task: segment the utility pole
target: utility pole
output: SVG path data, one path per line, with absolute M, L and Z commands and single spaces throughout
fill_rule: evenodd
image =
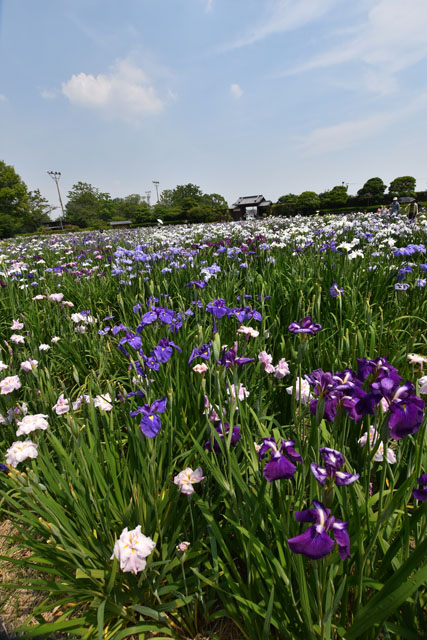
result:
M 61 176 L 61 172 L 51 171 L 47 171 L 48 175 L 55 181 L 58 193 L 59 200 L 62 212 L 62 217 L 60 218 L 61 230 L 63 230 L 63 219 L 65 216 L 65 214 L 62 200 L 59 187 L 59 180 Z
M 150 201 L 151 194 L 151 190 L 147 190 L 149 191 L 145 191 L 148 205 L 149 207 L 151 206 Z
M 152 181 L 155 187 L 156 191 L 156 201 L 158 204 L 159 198 L 158 189 L 159 185 L 159 181 Z

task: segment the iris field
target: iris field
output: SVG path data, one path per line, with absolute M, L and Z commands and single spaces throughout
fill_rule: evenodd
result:
M 343 217 L 272 218 L 259 221 L 22 238 L 0 244 L 0 514 L 15 524 L 15 543 L 31 553 L 13 561 L 31 571 L 23 586 L 43 594 L 23 631 L 31 637 L 46 637 L 58 631 L 72 638 L 119 640 L 126 638 L 309 639 L 399 638 L 417 640 L 426 632 L 427 474 L 425 399 L 427 392 L 427 291 L 426 218 L 412 225 L 403 217 L 393 220 L 357 213 Z

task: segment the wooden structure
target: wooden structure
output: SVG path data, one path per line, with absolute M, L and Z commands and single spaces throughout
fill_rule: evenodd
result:
M 266 200 L 263 195 L 256 195 L 254 196 L 249 196 L 241 197 L 234 203 L 230 209 L 230 213 L 233 220 L 238 220 L 259 218 L 269 213 L 270 208 L 272 204 L 272 201 Z
M 110 226 L 115 229 L 130 228 L 132 221 L 130 220 L 122 220 L 118 221 L 113 221 L 109 222 Z

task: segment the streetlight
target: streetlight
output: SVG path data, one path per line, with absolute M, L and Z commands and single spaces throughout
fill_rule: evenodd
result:
M 152 181 L 153 185 L 154 184 L 156 191 L 157 200 L 155 201 L 157 202 L 159 201 L 159 197 L 158 192 L 159 181 Z
M 59 187 L 59 180 L 61 176 L 61 172 L 53 171 L 47 171 L 48 175 L 55 181 L 58 193 L 58 195 L 62 212 L 62 216 L 60 219 L 61 226 L 61 230 L 63 230 L 63 219 L 65 216 L 65 214 L 62 200 Z
M 147 202 L 149 207 L 151 206 L 150 203 L 151 191 L 149 190 L 144 192 L 147 194 L 146 195 Z

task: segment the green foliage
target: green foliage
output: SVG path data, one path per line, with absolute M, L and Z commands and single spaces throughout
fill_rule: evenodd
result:
M 0 238 L 11 237 L 28 223 L 30 213 L 27 187 L 23 181 L 12 166 L 8 165 L 3 161 L 0 161 Z
M 284 195 L 279 198 L 277 203 L 272 206 L 272 215 L 294 216 L 297 212 L 297 198 L 299 197 L 294 194 L 290 193 L 291 194 Z
M 389 187 L 389 194 L 394 197 L 415 196 L 416 178 L 409 176 L 403 176 L 394 179 L 391 183 Z
M 48 215 L 52 212 L 53 208 L 48 202 L 47 199 L 43 197 L 38 189 L 34 191 L 30 191 L 28 195 L 29 209 L 29 219 L 28 223 L 31 228 L 30 230 L 33 231 L 37 230 L 42 224 L 50 221 L 50 216 Z
M 305 191 L 298 196 L 296 205 L 298 212 L 306 214 L 312 214 L 319 209 L 320 203 L 320 199 L 318 195 L 314 192 L 310 191 Z
M 173 190 L 164 190 L 161 195 L 158 203 L 154 206 L 153 215 L 154 220 L 159 218 L 166 221 L 187 221 L 192 223 L 209 222 L 223 220 L 228 218 L 228 205 L 224 198 L 220 195 L 215 193 L 211 194 L 204 194 L 198 186 L 190 183 L 186 185 L 179 185 Z
M 346 251 L 320 251 L 329 235 L 334 218 L 265 222 L 240 227 L 208 225 L 206 234 L 176 227 L 152 245 L 149 274 L 129 249 L 124 264 L 134 276 L 127 286 L 110 274 L 107 266 L 118 246 L 150 245 L 153 230 L 100 234 L 83 234 L 63 239 L 63 248 L 15 242 L 0 252 L 24 255 L 32 271 L 45 278 L 39 288 L 22 288 L 19 280 L 9 277 L 0 297 L 0 333 L 8 337 L 13 319 L 24 317 L 24 345 L 0 345 L 0 359 L 22 380 L 22 387 L 11 395 L 0 394 L 0 414 L 27 406 L 29 414 L 48 414 L 49 430 L 29 434 L 39 446 L 38 457 L 0 475 L 0 500 L 3 511 L 17 526 L 15 541 L 27 554 L 13 561 L 28 570 L 22 587 L 45 594 L 31 615 L 37 623 L 26 626 L 31 637 L 61 633 L 89 639 L 212 637 L 218 620 L 231 619 L 239 631 L 232 636 L 253 640 L 364 638 L 418 638 L 425 622 L 426 511 L 410 494 L 422 469 L 426 469 L 425 422 L 417 434 L 383 445 L 396 451 L 396 465 L 373 460 L 374 451 L 359 447 L 358 438 L 372 424 L 381 429 L 382 409 L 357 424 L 342 410 L 333 423 L 312 415 L 295 395 L 296 380 L 316 368 L 334 372 L 357 368 L 357 358 L 387 357 L 405 380 L 417 381 L 421 372 L 408 364 L 408 352 L 427 353 L 426 326 L 427 290 L 414 287 L 425 256 L 413 255 L 409 291 L 395 291 L 395 275 L 400 263 L 388 250 L 376 256 L 377 243 L 370 244 L 359 230 L 370 228 L 368 217 L 346 229 L 336 226 L 335 243 L 356 241 L 366 257 L 349 259 Z M 294 513 L 310 507 L 312 499 L 328 500 L 334 516 L 349 523 L 352 557 L 342 563 L 336 551 L 316 562 L 291 553 L 286 540 L 306 527 L 295 520 Z M 156 371 L 147 370 L 150 382 L 135 377 L 136 348 L 128 359 L 117 347 L 128 331 L 97 333 L 107 324 L 134 332 L 141 318 L 136 303 L 148 312 L 152 295 L 187 318 L 176 335 L 167 326 L 153 322 L 139 333 L 145 355 L 165 336 L 182 348 Z M 254 444 L 267 437 L 294 439 L 303 459 L 293 479 L 267 483 Z M 110 555 L 123 528 L 139 525 L 157 543 L 143 573 L 123 573 Z M 195 296 L 205 305 L 221 294 L 231 307 L 238 295 L 261 313 L 262 321 L 246 320 L 260 335 L 249 340 L 235 333 L 240 324 L 234 315 L 217 320 L 218 332 L 212 337 L 212 317 L 193 303 Z M 320 487 L 311 476 L 310 462 L 318 461 L 319 445 L 344 452 L 347 471 L 361 473 L 359 481 L 347 487 Z M 87 252 L 93 246 L 100 269 L 81 279 L 80 266 L 62 271 L 61 290 L 74 309 L 49 300 L 32 300 L 36 292 L 58 292 L 58 276 L 52 268 L 69 261 L 68 251 Z M 168 401 L 159 435 L 153 439 L 144 437 L 132 409 L 166 395 Z M 100 411 L 92 402 L 58 416 L 52 408 L 62 392 L 71 402 L 81 395 L 111 395 L 113 411 Z M 242 437 L 234 448 L 226 437 L 222 442 L 205 412 L 205 394 L 232 427 L 239 423 Z M 182 469 L 201 465 L 205 479 L 190 497 L 180 494 L 172 479 Z M 286 357 L 292 372 L 282 381 L 264 372 L 256 355 L 265 348 L 276 361 Z M 236 261 L 204 241 L 221 242 L 227 236 L 231 246 L 254 248 L 243 274 Z M 192 350 L 211 340 L 213 349 L 206 374 L 200 378 L 187 363 Z M 239 353 L 255 359 L 245 367 L 226 368 L 217 363 L 224 347 L 238 339 Z M 291 321 L 311 315 L 324 329 L 305 340 L 286 331 Z M 222 271 L 197 293 L 185 284 L 200 277 L 201 268 L 216 262 Z M 17 422 L 5 419 L 0 431 L 0 449 L 4 452 L 16 438 Z M 70 313 L 88 309 L 98 322 L 87 324 L 85 334 L 76 333 Z M 192 253 L 184 269 L 161 273 L 179 246 L 187 246 L 176 262 Z M 310 221 L 313 245 L 295 253 L 295 239 Z M 423 230 L 403 230 L 399 244 L 426 242 Z M 291 237 L 281 246 L 267 250 L 254 237 L 260 233 L 270 240 Z M 230 385 L 244 385 L 251 393 L 245 400 L 231 401 Z M 30 373 L 21 372 L 20 362 L 36 356 L 40 365 Z M 327 292 L 334 278 L 345 291 L 337 300 Z M 129 390 L 143 389 L 144 398 L 126 398 Z M 175 549 L 184 539 L 191 544 L 185 555 Z M 204 444 L 216 442 L 220 451 L 207 451 Z M 46 263 L 32 259 L 34 245 Z M 38 350 L 41 343 L 52 344 L 49 353 Z M 53 335 L 62 337 L 58 344 L 50 343 Z
M 348 198 L 347 187 L 343 185 L 334 187 L 324 195 L 324 198 L 321 203 L 321 208 L 336 208 L 343 207 L 346 205 Z
M 79 182 L 74 185 L 68 194 L 68 201 L 65 207 L 66 222 L 84 228 L 92 225 L 103 214 L 108 216 L 108 211 L 109 195 L 107 199 L 105 194 L 101 194 L 98 189 L 87 183 Z
M 147 202 L 143 198 L 143 197 L 137 194 L 133 194 L 122 198 L 118 198 L 114 199 L 114 218 L 117 220 L 131 220 L 137 223 L 149 222 L 154 217 L 151 209 Z
M 366 200 L 369 199 L 373 202 L 380 201 L 383 197 L 385 192 L 386 186 L 382 179 L 378 177 L 374 177 L 366 181 L 362 188 L 358 190 L 357 195 L 361 198 Z

